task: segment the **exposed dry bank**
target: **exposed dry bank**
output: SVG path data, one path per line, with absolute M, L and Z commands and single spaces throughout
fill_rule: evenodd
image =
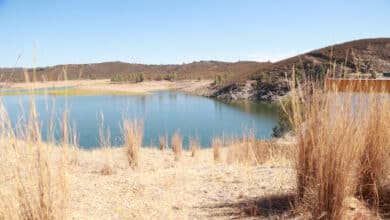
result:
M 64 148 L 39 145 L 43 147 L 41 152 L 36 148 L 27 156 L 13 160 L 17 162 L 30 162 L 17 165 L 29 176 L 22 176 L 16 182 L 12 177 L 14 168 L 12 163 L 8 164 L 2 160 L 2 170 L 1 181 L 10 184 L 1 184 L 0 189 L 3 200 L 0 207 L 0 218 L 29 219 L 24 209 L 17 205 L 24 200 L 24 205 L 32 205 L 31 209 L 37 219 L 45 219 L 46 214 L 56 219 L 61 219 L 62 215 L 66 219 L 204 219 L 208 218 L 223 219 L 234 217 L 248 217 L 262 213 L 263 209 L 269 212 L 267 202 L 257 208 L 256 202 L 260 200 L 268 201 L 269 196 L 292 193 L 294 186 L 294 171 L 288 159 L 282 157 L 278 158 L 268 155 L 269 159 L 263 164 L 257 166 L 253 160 L 250 166 L 237 163 L 230 164 L 226 163 L 228 148 L 221 148 L 221 162 L 215 164 L 212 149 L 198 150 L 196 156 L 192 158 L 191 151 L 183 151 L 180 160 L 176 162 L 174 153 L 170 150 L 162 151 L 156 148 L 141 148 L 139 154 L 139 161 L 137 169 L 133 169 L 129 166 L 125 148 L 108 148 L 93 150 L 77 150 L 76 154 L 71 153 Z M 21 188 L 26 190 L 22 195 L 28 197 L 34 194 L 33 198 L 20 198 L 18 192 Z M 101 169 L 108 166 L 113 172 L 102 174 Z M 26 142 L 13 142 L 20 148 L 26 146 Z M 45 155 L 39 163 L 35 163 L 39 156 L 39 151 Z M 72 155 L 73 162 L 60 160 L 57 158 L 68 158 Z M 43 182 L 37 174 L 46 175 Z M 46 190 L 41 197 L 41 187 Z M 283 207 L 288 209 L 289 204 L 285 203 Z M 13 210 L 7 210 L 6 206 L 11 206 Z M 46 201 L 43 206 L 39 201 Z M 45 164 L 45 166 L 35 166 L 40 164 Z M 13 186 L 14 183 L 22 184 Z
M 0 83 L 0 88 L 6 89 L 1 92 L 6 95 L 11 94 L 31 93 L 32 94 L 39 92 L 44 94 L 45 90 L 31 91 L 27 89 L 45 89 L 58 88 L 61 90 L 66 90 L 63 88 L 68 87 L 69 93 L 62 92 L 46 91 L 46 93 L 51 93 L 54 95 L 78 95 L 98 93 L 123 94 L 145 94 L 157 91 L 168 90 L 177 90 L 200 95 L 206 95 L 211 93 L 209 87 L 213 82 L 212 80 L 191 80 L 169 81 L 164 80 L 158 81 L 147 81 L 136 83 L 111 83 L 110 80 L 70 80 L 66 81 L 54 81 L 40 82 L 18 83 Z M 28 90 L 21 92 L 7 91 L 7 89 L 16 90 L 14 89 Z
M 141 148 L 139 164 L 137 171 L 130 168 L 123 148 L 110 150 L 110 164 L 114 174 L 107 176 L 100 175 L 99 171 L 104 165 L 105 152 L 101 150 L 87 151 L 80 150 L 79 155 L 79 165 L 70 167 L 69 173 L 70 191 L 70 200 L 68 208 L 69 218 L 86 219 L 202 219 L 210 218 L 223 219 L 234 217 L 251 215 L 247 211 L 261 198 L 267 200 L 268 196 L 277 194 L 292 193 L 294 186 L 294 172 L 292 167 L 287 165 L 275 166 L 271 163 L 258 166 L 243 166 L 238 164 L 214 163 L 212 149 L 199 150 L 196 157 L 191 157 L 191 152 L 184 151 L 179 161 L 175 161 L 174 153 L 170 150 L 162 151 L 155 149 Z
M 141 148 L 142 132 L 141 124 L 125 121 L 123 133 L 125 144 L 120 148 L 105 148 L 89 151 L 69 147 L 71 134 L 67 125 L 62 127 L 62 146 L 51 146 L 41 141 L 39 123 L 33 105 L 29 119 L 15 135 L 4 109 L 0 109 L 0 219 L 211 219 L 242 218 L 254 216 L 261 218 L 279 217 L 309 219 L 376 219 L 389 216 L 390 193 L 389 158 L 390 153 L 389 98 L 387 94 L 355 95 L 351 94 L 328 93 L 311 86 L 307 91 L 295 89 L 295 82 L 292 86 L 292 113 L 289 118 L 294 126 L 296 144 L 255 140 L 250 133 L 237 140 L 214 140 L 214 149 L 200 149 L 193 141 L 192 152 L 182 149 L 182 138 L 178 132 L 172 138 L 170 147 L 165 137 L 161 149 Z M 64 114 L 64 125 L 66 125 L 66 114 Z M 102 145 L 108 140 L 103 138 Z
M 215 162 L 212 150 L 197 150 L 195 155 L 181 148 L 182 140 L 179 132 L 174 139 L 175 151 L 140 147 L 143 130 L 142 123 L 125 121 L 123 129 L 124 146 L 115 149 L 109 146 L 110 134 L 101 130 L 100 135 L 102 148 L 90 151 L 76 148 L 77 132 L 68 125 L 66 112 L 64 113 L 61 128 L 61 142 L 59 146 L 53 144 L 54 138 L 46 143 L 42 141 L 40 126 L 32 97 L 28 120 L 23 120 L 17 130 L 13 129 L 4 107 L 0 105 L 0 219 L 154 219 L 204 219 L 208 218 L 225 219 L 233 216 L 242 217 L 261 214 L 266 218 L 269 210 L 274 211 L 272 207 L 256 204 L 259 200 L 268 201 L 268 196 L 292 192 L 294 179 L 291 154 L 281 154 L 280 145 L 267 145 L 250 138 L 248 143 L 244 143 L 245 152 L 250 152 L 245 163 L 227 162 L 228 154 L 233 160 L 241 155 L 235 146 L 241 144 L 241 141 L 231 141 L 227 148 L 220 146 L 219 153 L 220 163 Z M 289 200 L 285 200 L 281 214 L 289 214 Z M 180 158 L 176 155 L 180 148 Z

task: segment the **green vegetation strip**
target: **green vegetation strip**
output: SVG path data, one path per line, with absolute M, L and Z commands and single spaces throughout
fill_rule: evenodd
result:
M 86 95 L 84 96 L 93 95 L 140 95 L 145 93 L 128 92 L 124 91 L 106 90 L 94 90 L 82 89 L 72 88 L 70 89 L 46 90 L 42 89 L 36 90 L 14 91 L 8 91 L 4 90 L 0 92 L 0 96 L 22 95 L 46 95 L 65 96 L 79 96 Z

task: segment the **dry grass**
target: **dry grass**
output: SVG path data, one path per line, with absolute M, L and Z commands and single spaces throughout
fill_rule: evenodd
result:
M 78 165 L 79 163 L 78 155 L 79 147 L 79 138 L 77 133 L 77 129 L 75 123 L 74 123 L 72 128 L 71 131 L 70 136 L 71 140 L 70 151 L 70 158 L 68 158 L 69 163 L 72 165 Z
M 352 195 L 356 187 L 356 172 L 352 171 L 358 165 L 351 163 L 359 159 L 359 151 L 362 147 L 363 139 L 361 138 L 363 134 L 361 129 L 358 130 L 354 129 L 358 124 L 350 114 L 351 109 L 342 108 L 333 113 L 329 112 L 331 108 L 325 100 L 321 100 L 316 96 L 310 106 L 309 112 L 304 113 L 306 119 L 298 125 L 304 124 L 298 132 L 298 153 L 296 162 L 298 182 L 298 196 L 300 200 L 311 213 L 314 218 L 338 219 L 342 219 L 344 201 Z M 336 116 L 336 120 L 331 119 Z M 323 216 L 325 212 L 326 216 Z
M 212 149 L 200 149 L 196 158 L 190 157 L 190 152 L 183 152 L 183 156 L 179 163 L 174 162 L 172 151 L 161 151 L 157 148 L 141 147 L 142 160 L 136 172 L 130 172 L 127 159 L 123 154 L 124 148 L 110 148 L 110 154 L 115 164 L 115 172 L 109 176 L 104 176 L 95 170 L 100 169 L 105 156 L 103 149 L 89 150 L 80 150 L 79 158 L 81 163 L 79 167 L 71 170 L 70 177 L 72 189 L 70 197 L 69 219 L 194 219 L 255 219 L 264 216 L 263 209 L 259 209 L 259 216 L 248 217 L 246 213 L 242 213 L 240 209 L 242 202 L 253 200 L 263 196 L 265 200 L 274 192 L 278 193 L 293 192 L 294 186 L 294 169 L 290 167 L 255 166 L 243 167 L 239 165 L 228 165 L 224 163 L 214 163 Z M 230 208 L 228 204 L 238 204 Z M 222 148 L 223 156 L 227 149 Z M 267 215 L 262 218 L 267 219 Z
M 240 139 L 233 139 L 229 141 L 228 142 L 228 149 L 227 162 L 230 164 L 234 163 L 247 164 L 247 165 L 252 164 L 257 164 L 256 159 L 253 148 L 254 148 L 255 144 L 255 139 L 253 135 L 242 135 L 245 136 Z
M 178 133 L 180 132 L 175 132 L 172 137 L 171 141 L 172 149 L 174 153 L 174 157 L 175 161 L 179 161 L 182 155 L 182 145 L 183 141 L 182 136 Z
M 34 100 L 32 97 L 30 108 L 30 116 L 27 125 L 15 133 L 11 126 L 8 116 L 2 104 L 0 108 L 0 174 L 0 180 L 1 184 L 0 189 L 0 219 L 65 219 L 65 207 L 67 199 L 68 186 L 67 181 L 67 163 L 64 148 L 53 148 L 43 143 L 40 136 L 41 132 L 35 108 Z M 25 141 L 17 140 L 18 136 L 25 137 Z M 52 157 L 52 152 L 56 152 L 56 157 Z
M 50 147 L 34 134 L 40 134 L 38 120 L 27 124 L 21 134 L 26 137 L 26 141 L 17 140 L 9 123 L 0 123 L 0 146 L 11 146 L 6 148 L 0 148 L 0 181 L 0 219 L 65 219 L 69 218 L 82 219 L 91 219 L 125 217 L 129 216 L 136 219 L 161 217 L 168 219 L 183 219 L 195 216 L 202 218 L 210 218 L 210 216 L 222 214 L 220 218 L 227 218 L 230 212 L 211 209 L 204 206 L 219 202 L 223 204 L 234 198 L 243 198 L 243 195 L 259 195 L 271 188 L 283 187 L 288 184 L 278 180 L 286 172 L 292 172 L 291 168 L 275 170 L 269 167 L 262 169 L 250 168 L 243 172 L 241 166 L 230 166 L 220 163 L 216 166 L 211 157 L 213 149 L 200 150 L 200 145 L 198 139 L 193 139 L 190 145 L 194 146 L 196 159 L 189 158 L 180 162 L 180 166 L 173 166 L 173 162 L 167 158 L 172 156 L 170 152 L 153 149 L 140 149 L 142 138 L 143 126 L 139 121 L 131 122 L 124 119 L 123 126 L 126 153 L 131 145 L 139 148 L 130 148 L 143 151 L 142 164 L 137 168 L 143 172 L 128 172 L 129 157 L 125 158 L 122 148 L 112 148 L 110 144 L 110 132 L 104 132 L 104 123 L 99 127 L 101 148 L 93 151 L 85 150 L 77 150 L 77 157 L 79 163 L 69 167 L 71 193 L 68 198 L 67 164 L 69 156 L 67 150 L 70 144 L 77 141 L 67 123 L 63 123 L 62 130 L 62 147 Z M 177 133 L 172 137 L 173 149 L 182 153 L 182 137 Z M 36 119 L 36 113 L 32 111 L 30 119 Z M 112 168 L 110 161 L 115 161 L 115 173 Z M 6 117 L 0 114 L 0 122 L 4 122 Z M 224 154 L 227 149 L 221 148 L 220 156 Z M 271 171 L 277 174 L 264 178 Z M 278 181 L 278 185 L 269 183 Z M 228 191 L 220 191 L 221 187 Z M 292 182 L 290 177 L 287 182 Z M 160 205 L 163 200 L 165 205 Z M 137 155 L 137 165 L 139 160 Z M 70 204 L 67 203 L 69 197 Z
M 201 210 L 199 201 L 206 199 L 215 202 L 215 197 L 223 202 L 242 195 L 242 191 L 237 192 L 237 188 L 246 189 L 248 195 L 263 191 L 263 187 L 249 187 L 253 182 L 247 178 L 248 174 L 241 172 L 240 168 L 223 166 L 223 164 L 214 167 L 210 157 L 212 149 L 201 152 L 198 139 L 192 139 L 190 143 L 192 154 L 197 160 L 187 160 L 180 163 L 186 166 L 176 168 L 165 158 L 171 155 L 166 152 L 157 153 L 147 149 L 142 151 L 150 154 L 141 168 L 146 173 L 128 172 L 127 163 L 133 168 L 139 167 L 139 157 L 143 136 L 143 123 L 137 120 L 133 121 L 123 120 L 123 135 L 127 158 L 123 157 L 123 149 L 116 150 L 111 148 L 111 138 L 109 129 L 104 133 L 104 120 L 103 115 L 99 135 L 102 149 L 97 152 L 78 150 L 77 145 L 77 135 L 75 126 L 69 126 L 67 111 L 63 114 L 61 130 L 62 141 L 59 148 L 42 142 L 40 126 L 34 100 L 32 100 L 29 121 L 15 134 L 4 108 L 0 108 L 0 215 L 0 219 L 67 219 L 67 215 L 72 214 L 72 219 L 81 217 L 75 210 L 82 210 L 81 216 L 91 218 L 91 213 L 82 208 L 86 206 L 93 207 L 92 213 L 100 211 L 101 206 L 109 207 L 104 214 L 112 218 L 122 216 L 141 218 L 148 215 L 150 211 L 155 211 L 151 217 L 159 216 L 162 212 L 170 219 L 171 215 L 185 217 L 187 209 L 199 206 L 195 210 L 197 216 Z M 177 131 L 172 137 L 172 147 L 175 156 L 175 160 L 179 160 L 182 154 L 182 145 L 183 139 Z M 214 160 L 221 160 L 222 150 L 222 139 L 214 139 L 213 144 L 213 150 Z M 72 177 L 70 182 L 78 188 L 72 189 L 70 199 L 77 203 L 68 206 L 68 163 L 75 165 L 70 167 Z M 132 212 L 118 214 L 121 209 L 112 206 L 123 205 L 122 200 L 129 201 L 124 206 L 131 207 Z M 115 166 L 115 174 L 110 162 L 113 152 L 120 163 Z M 231 194 L 218 190 L 222 187 L 230 189 Z M 49 141 L 55 142 L 53 133 L 49 132 Z M 252 169 L 251 173 L 263 173 L 262 170 Z M 166 146 L 168 141 L 166 136 L 163 145 L 160 140 L 160 146 Z M 202 187 L 211 183 L 206 192 Z M 114 201 L 121 201 L 116 203 L 111 200 L 113 193 L 115 197 Z M 168 205 L 162 206 L 160 201 L 164 201 Z M 50 131 L 54 132 L 53 126 L 49 125 Z M 189 186 L 195 188 L 188 193 Z M 206 175 L 199 175 L 200 169 Z M 112 177 L 102 177 L 102 175 L 112 175 Z M 95 153 L 102 156 L 94 158 Z M 92 178 L 100 179 L 104 184 Z M 156 200 L 156 195 L 162 200 Z M 86 197 L 93 199 L 87 201 Z M 184 185 L 183 189 L 177 189 Z M 21 137 L 24 141 L 17 139 Z M 119 191 L 127 193 L 116 193 Z M 101 168 L 100 172 L 95 171 Z M 175 211 L 170 210 L 171 206 Z
M 256 140 L 253 135 L 245 135 L 239 139 L 234 139 L 230 140 L 227 144 L 228 146 L 227 163 L 231 164 L 236 163 L 247 165 L 260 165 L 264 164 L 279 165 L 290 165 L 295 157 L 295 147 L 291 144 L 283 144 L 279 143 L 274 140 Z
M 365 121 L 364 126 L 365 134 L 364 147 L 362 150 L 362 154 L 360 158 L 358 187 L 358 197 L 365 201 L 373 208 L 375 212 L 379 213 L 380 195 L 386 180 L 387 175 L 389 171 L 390 141 L 390 113 L 388 112 L 390 108 L 390 101 L 386 98 L 376 96 L 374 97 L 369 97 L 369 106 L 366 110 L 364 118 Z
M 200 149 L 201 148 L 199 139 L 197 138 L 190 138 L 189 142 L 189 146 L 191 153 L 191 157 L 197 157 L 198 155 L 198 153 Z
M 63 114 L 61 126 L 62 143 L 61 144 L 64 149 L 67 159 L 66 159 L 69 163 L 71 165 L 78 165 L 79 162 L 78 157 L 78 150 L 79 152 L 78 143 L 78 138 L 77 131 L 75 123 L 71 126 L 69 125 L 68 118 L 68 112 L 64 110 Z M 55 144 L 54 131 L 54 127 L 50 129 L 49 134 L 50 138 L 48 139 L 50 143 L 54 145 Z M 54 126 L 54 124 L 50 124 L 49 126 Z
M 281 165 L 285 164 L 289 165 L 293 160 L 294 162 L 295 154 L 295 149 L 293 144 L 288 144 L 278 143 L 277 141 L 273 140 L 256 140 L 253 147 L 254 155 L 256 159 L 257 164 L 270 164 Z
M 113 172 L 113 170 L 110 164 L 110 158 L 111 138 L 110 131 L 108 128 L 106 133 L 105 131 L 104 126 L 104 117 L 102 113 L 101 115 L 101 124 L 99 128 L 100 147 L 104 149 L 103 150 L 105 154 L 105 162 L 100 172 L 103 175 L 111 175 Z
M 223 143 L 222 139 L 217 137 L 218 138 L 213 138 L 212 141 L 213 157 L 215 161 L 221 161 L 222 158 L 221 151 Z
M 348 208 L 348 201 L 357 194 L 377 208 L 379 199 L 378 193 L 381 186 L 381 181 L 384 177 L 384 164 L 388 161 L 389 149 L 389 134 L 388 123 L 390 114 L 387 107 L 389 102 L 388 96 L 377 95 L 373 96 L 366 94 L 340 93 L 336 92 L 328 93 L 318 89 L 316 85 L 305 85 L 305 89 L 295 88 L 293 83 L 291 92 L 293 111 L 291 120 L 294 125 L 294 132 L 297 137 L 297 155 L 296 159 L 297 181 L 297 193 L 299 205 L 303 207 L 310 212 L 313 218 L 330 219 L 344 219 Z
M 113 170 L 112 170 L 111 166 L 106 163 L 106 164 L 103 165 L 103 167 L 100 171 L 101 174 L 104 175 L 111 175 L 113 174 Z
M 126 154 L 128 159 L 129 165 L 132 169 L 138 167 L 139 163 L 139 152 L 142 145 L 143 135 L 143 130 L 144 126 L 142 121 L 138 120 L 131 121 L 127 119 L 123 119 L 123 130 L 124 146 L 126 150 Z
M 168 142 L 168 137 L 166 133 L 165 136 L 159 136 L 159 149 L 161 150 L 165 150 L 163 149 L 167 148 Z

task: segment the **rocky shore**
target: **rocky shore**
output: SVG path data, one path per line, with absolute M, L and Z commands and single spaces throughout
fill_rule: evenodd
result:
M 219 99 L 228 100 L 251 100 L 271 102 L 276 101 L 281 97 L 285 96 L 289 90 L 287 82 L 276 83 L 272 84 L 268 83 L 263 83 L 256 81 L 248 81 L 244 84 L 235 83 L 214 91 L 209 97 L 214 97 Z

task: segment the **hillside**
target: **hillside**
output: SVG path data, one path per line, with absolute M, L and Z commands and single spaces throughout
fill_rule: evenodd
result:
M 270 101 L 282 96 L 288 92 L 288 84 L 285 79 L 290 76 L 293 68 L 298 72 L 309 74 L 313 77 L 317 78 L 327 73 L 337 77 L 341 77 L 345 74 L 358 72 L 363 73 L 377 72 L 379 73 L 390 72 L 390 38 L 379 38 L 375 39 L 366 39 L 347 42 L 315 50 L 274 63 L 268 63 L 261 65 L 259 69 L 250 74 L 232 76 L 221 85 L 219 91 L 214 94 L 215 97 L 229 99 L 236 99 L 245 98 Z M 330 63 L 333 63 L 332 68 Z
M 115 76 L 119 76 L 127 74 L 143 74 L 148 79 L 157 79 L 163 77 L 168 74 L 176 73 L 178 79 L 196 79 L 200 78 L 205 79 L 213 78 L 219 74 L 228 73 L 240 75 L 244 74 L 253 73 L 256 69 L 260 68 L 262 64 L 257 62 L 244 62 L 244 61 L 233 63 L 213 61 L 201 61 L 187 64 L 175 65 L 153 65 L 135 64 L 119 62 L 109 62 L 90 64 L 78 64 L 60 65 L 49 67 L 42 67 L 36 68 L 36 80 L 40 81 L 45 80 L 64 80 L 64 72 L 66 72 L 66 77 L 68 80 L 81 79 L 109 79 Z M 0 68 L 0 72 L 1 76 L 0 81 L 24 81 L 25 77 L 22 68 Z M 34 69 L 28 69 L 29 75 L 31 80 L 34 80 Z
M 242 61 L 233 63 L 214 61 L 201 61 L 178 65 L 149 65 L 118 62 L 109 62 L 90 64 L 70 64 L 36 68 L 34 75 L 34 69 L 28 69 L 30 80 L 42 81 L 85 79 L 114 79 L 122 81 L 133 79 L 135 75 L 142 74 L 143 79 L 152 80 L 170 79 L 172 73 L 176 79 L 212 79 L 216 81 L 210 90 L 211 96 L 223 99 L 250 99 L 270 101 L 286 94 L 289 90 L 285 77 L 290 76 L 294 65 L 298 72 L 310 74 L 314 77 L 321 77 L 327 72 L 338 78 L 344 74 L 358 72 L 362 73 L 379 72 L 390 72 L 390 38 L 378 38 L 376 39 L 363 39 L 339 44 L 315 50 L 274 63 L 268 62 L 258 63 L 260 62 Z M 0 68 L 0 82 L 19 82 L 25 80 L 25 75 L 22 68 Z
M 309 64 L 313 64 L 316 65 L 322 63 L 336 62 L 337 66 L 345 65 L 348 72 L 354 72 L 358 71 L 363 73 L 369 71 L 368 66 L 371 66 L 371 69 L 380 72 L 386 72 L 390 71 L 390 38 L 380 38 L 376 39 L 370 39 L 358 40 L 330 46 L 309 52 L 302 55 L 293 57 L 273 64 L 271 68 L 264 70 L 275 71 L 286 71 L 291 70 L 293 64 L 298 65 L 302 62 L 305 67 Z

